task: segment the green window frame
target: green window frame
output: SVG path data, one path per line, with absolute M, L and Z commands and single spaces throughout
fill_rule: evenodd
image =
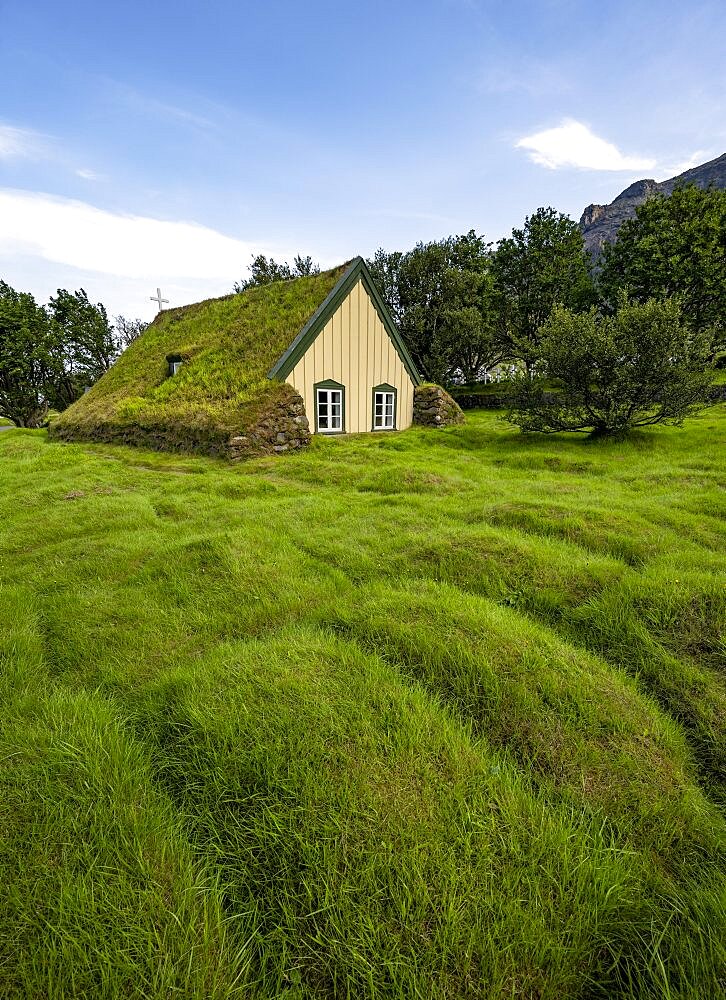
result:
M 328 379 L 314 384 L 314 404 L 315 432 L 328 435 L 345 433 L 346 423 L 345 386 L 332 379 Z
M 387 383 L 372 387 L 372 412 L 371 431 L 389 431 L 397 429 L 397 405 L 398 389 Z

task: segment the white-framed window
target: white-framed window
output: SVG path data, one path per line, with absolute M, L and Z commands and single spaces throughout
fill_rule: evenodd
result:
M 396 390 L 391 386 L 386 385 L 374 388 L 373 393 L 373 430 L 391 430 L 396 428 Z
M 332 385 L 317 385 L 315 392 L 316 418 L 316 430 L 321 433 L 340 433 L 344 431 L 344 386 Z

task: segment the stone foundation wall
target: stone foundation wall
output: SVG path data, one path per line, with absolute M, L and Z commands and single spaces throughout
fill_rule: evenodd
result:
M 475 409 L 499 409 L 506 408 L 509 404 L 509 396 L 505 393 L 455 393 L 454 398 L 462 410 Z
M 509 407 L 512 401 L 511 395 L 505 392 L 497 393 L 455 393 L 454 398 L 462 410 L 475 409 L 504 409 Z M 713 385 L 709 390 L 709 398 L 712 405 L 721 402 L 726 402 L 726 384 Z M 550 402 L 556 395 L 552 392 L 545 392 L 543 397 Z
M 302 396 L 290 387 L 290 391 L 270 409 L 250 428 L 243 434 L 231 437 L 226 448 L 229 459 L 233 461 L 266 454 L 280 454 L 303 447 L 309 443 L 311 435 Z
M 435 427 L 444 427 L 463 423 L 465 418 L 461 409 L 452 397 L 441 387 L 437 385 L 424 385 L 415 387 L 413 410 L 413 423 L 420 426 Z

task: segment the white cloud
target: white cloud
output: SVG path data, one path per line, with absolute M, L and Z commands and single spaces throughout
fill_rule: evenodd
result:
M 151 318 L 155 309 L 148 299 L 159 284 L 173 307 L 230 292 L 234 281 L 246 272 L 253 251 L 280 254 L 280 250 L 228 237 L 213 229 L 190 222 L 164 220 L 104 211 L 84 202 L 59 198 L 47 194 L 0 188 L 0 276 L 19 289 L 30 291 L 43 302 L 59 287 L 85 287 L 91 297 L 104 302 L 112 315 L 117 312 Z
M 44 141 L 39 134 L 30 130 L 0 123 L 0 159 L 23 158 L 36 158 L 43 154 Z
M 657 165 L 654 159 L 625 155 L 613 144 L 597 136 L 584 124 L 572 119 L 565 119 L 555 128 L 547 129 L 519 139 L 514 146 L 526 150 L 533 162 L 550 169 L 569 167 L 591 170 L 610 171 L 650 171 Z
M 61 287 L 72 289 L 85 288 L 92 300 L 104 302 L 110 315 L 121 314 L 151 319 L 157 309 L 149 299 L 159 285 L 172 307 L 230 293 L 235 281 L 247 273 L 253 251 L 291 260 L 295 247 L 241 241 L 193 222 L 159 220 L 149 217 L 109 212 L 77 200 L 69 200 L 42 193 L 0 188 L 0 277 L 19 290 L 29 291 L 43 303 Z M 317 254 L 322 266 L 332 266 L 336 261 Z
M 59 198 L 39 193 L 0 189 L 0 254 L 20 253 L 85 270 L 128 278 L 176 279 L 186 277 L 204 279 L 237 274 L 248 261 L 252 250 L 251 245 L 195 223 L 167 221 L 141 216 L 117 214 L 96 208 L 84 202 Z
M 85 180 L 94 181 L 99 179 L 99 175 L 92 170 L 85 168 L 80 168 L 75 170 L 75 174 L 79 177 Z

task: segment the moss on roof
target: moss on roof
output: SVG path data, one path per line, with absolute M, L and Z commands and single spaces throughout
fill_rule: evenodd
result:
M 291 391 L 289 386 L 268 380 L 267 373 L 346 272 L 347 264 L 319 274 L 283 281 L 160 313 L 144 334 L 133 343 L 95 386 L 62 414 L 51 426 L 54 438 L 117 441 L 184 450 L 221 451 L 229 437 L 251 427 Z M 180 355 L 184 360 L 176 375 L 168 377 L 168 355 Z

